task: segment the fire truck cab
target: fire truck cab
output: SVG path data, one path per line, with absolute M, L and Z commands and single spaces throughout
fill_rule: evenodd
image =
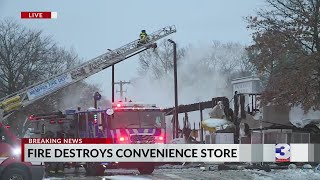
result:
M 93 137 L 97 138 L 102 137 L 111 138 L 113 144 L 162 144 L 166 143 L 166 138 L 165 134 L 166 130 L 165 119 L 165 112 L 164 112 L 154 104 L 148 104 L 128 102 L 122 102 L 112 103 L 112 108 L 102 110 L 92 109 L 77 113 L 79 126 L 79 130 L 78 131 L 79 137 Z M 103 164 L 107 168 L 117 168 L 138 169 L 141 174 L 151 174 L 154 170 L 156 165 L 160 165 L 151 162 L 147 163 L 126 163 L 111 162 Z
M 21 156 L 20 158 L 21 150 L 21 141 L 11 134 L 7 127 L 0 123 L 0 179 L 3 180 L 19 179 L 24 180 L 39 180 L 43 179 L 44 175 L 44 166 L 40 163 L 21 162 Z
M 154 104 L 146 104 L 127 102 L 117 102 L 119 103 L 114 103 L 112 109 L 109 109 L 109 116 L 107 116 L 107 122 L 108 128 L 105 128 L 109 138 L 110 136 L 113 140 L 113 143 L 118 144 L 164 144 L 166 140 L 165 137 L 165 113 L 159 108 Z
M 113 103 L 112 108 L 108 110 L 107 123 L 107 127 L 105 131 L 108 137 L 112 138 L 114 144 L 166 144 L 166 137 L 165 112 L 154 104 L 148 104 L 128 102 L 123 102 L 119 102 Z M 125 163 L 113 163 L 114 166 L 120 168 L 130 168 L 128 169 L 137 168 L 141 174 L 151 174 L 154 170 L 156 165 L 161 165 L 152 162 L 146 163 Z

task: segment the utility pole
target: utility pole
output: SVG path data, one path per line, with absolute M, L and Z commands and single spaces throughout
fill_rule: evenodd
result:
M 122 102 L 123 100 L 123 93 L 127 91 L 124 91 L 123 89 L 123 85 L 128 84 L 130 84 L 129 80 L 128 82 L 126 81 L 119 81 L 121 82 L 116 82 L 113 84 L 119 84 L 120 88 L 120 90 L 116 92 L 120 92 L 120 98 Z
M 112 103 L 114 103 L 115 90 L 114 86 L 115 82 L 114 84 L 115 80 L 115 64 L 113 64 L 112 67 Z M 110 49 L 107 50 L 113 53 L 116 53 Z
M 173 54 L 174 70 L 174 83 L 175 105 L 174 117 L 175 123 L 175 136 L 177 139 L 178 135 L 178 111 L 179 113 L 178 107 L 179 109 L 178 104 L 178 91 L 177 74 L 177 51 L 176 44 L 173 40 L 169 39 L 168 40 L 169 42 L 173 44 Z
M 112 65 L 112 103 L 114 103 L 114 98 L 115 90 L 114 86 L 115 78 L 115 71 L 114 73 L 115 69 L 114 65 Z

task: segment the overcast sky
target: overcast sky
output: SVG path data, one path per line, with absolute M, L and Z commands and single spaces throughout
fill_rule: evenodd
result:
M 169 25 L 176 25 L 177 29 L 177 33 L 169 37 L 181 45 L 210 43 L 210 41 L 215 40 L 226 42 L 230 41 L 248 44 L 251 42 L 250 32 L 247 31 L 246 24 L 243 19 L 248 15 L 253 14 L 256 9 L 263 7 L 263 0 L 172 0 L 163 0 L 159 1 L 147 0 L 56 0 L 0 0 L 0 18 L 11 17 L 16 19 L 25 25 L 32 28 L 42 29 L 46 35 L 49 35 L 62 46 L 69 48 L 73 48 L 79 55 L 79 56 L 88 60 L 106 52 L 107 48 L 115 49 L 138 38 L 141 29 L 145 29 L 150 33 Z M 116 80 L 129 80 L 137 75 L 138 60 L 137 56 L 123 62 L 116 66 Z M 58 18 L 50 20 L 20 20 L 20 11 L 49 11 L 58 12 Z M 89 81 L 99 85 L 108 97 L 111 93 L 111 70 L 106 70 L 89 78 Z

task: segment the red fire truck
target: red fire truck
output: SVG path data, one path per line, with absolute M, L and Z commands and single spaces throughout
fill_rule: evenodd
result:
M 107 123 L 108 127 L 106 129 L 107 137 L 111 137 L 113 139 L 113 143 L 118 144 L 166 144 L 166 134 L 165 113 L 162 109 L 158 108 L 155 104 L 147 104 L 128 102 L 117 102 L 119 103 L 114 103 L 112 109 L 108 109 Z M 160 165 L 161 164 L 149 163 L 112 163 L 115 167 L 124 168 L 137 168 L 141 174 L 151 174 L 154 170 L 156 165 Z
M 102 110 L 93 108 L 83 111 L 67 110 L 65 113 L 59 112 L 37 115 L 30 115 L 30 121 L 29 128 L 33 129 L 33 133 L 32 138 L 50 137 L 81 138 L 111 138 L 113 144 L 162 144 L 166 142 L 165 135 L 165 113 L 159 108 L 152 104 L 146 104 L 127 102 L 119 102 L 114 104 L 112 108 Z M 137 168 L 141 174 L 150 174 L 154 171 L 156 163 L 128 163 L 106 162 L 102 162 L 100 163 L 82 163 L 81 165 L 85 168 L 88 175 L 103 175 L 105 168 Z
M 90 76 L 95 74 L 111 66 L 127 59 L 151 48 L 156 48 L 156 41 L 176 32 L 175 26 L 168 26 L 149 34 L 149 41 L 142 45 L 140 44 L 140 40 L 133 41 L 114 50 L 109 50 L 105 53 L 99 56 L 67 70 L 36 83 L 17 92 L 15 92 L 4 97 L 0 98 L 0 123 L 2 123 L 17 110 L 23 107 L 25 107 L 40 99 L 66 87 L 85 79 Z M 11 156 L 11 148 L 15 145 L 18 140 L 14 140 L 13 136 L 8 136 L 8 132 L 3 130 L 1 133 L 5 133 L 2 137 L 0 151 L 1 159 L 0 163 L 0 176 L 7 176 L 8 170 L 3 168 L 12 167 L 7 165 L 13 162 L 16 164 L 23 165 L 30 169 L 31 164 L 23 163 L 15 163 L 18 159 L 6 158 Z M 48 124 L 59 124 L 58 126 L 68 125 L 68 123 L 64 123 L 64 119 L 57 122 L 54 120 L 50 120 Z M 48 123 L 42 123 L 43 129 L 45 132 L 45 128 Z M 97 169 L 94 165 L 91 169 Z M 5 154 L 5 159 L 1 157 Z M 34 175 L 30 176 L 34 180 Z M 73 121 L 71 124 L 76 125 Z M 72 130 L 71 132 L 68 134 L 72 134 Z M 73 135 L 79 135 L 78 133 Z M 21 169 L 16 171 L 22 171 Z M 28 170 L 23 172 L 29 172 Z
M 8 128 L 0 123 L 0 179 L 3 180 L 19 179 L 20 180 L 39 180 L 43 179 L 44 175 L 44 166 L 40 163 L 35 164 L 35 163 L 20 162 L 21 158 L 20 156 L 21 150 L 21 141 L 11 134 Z

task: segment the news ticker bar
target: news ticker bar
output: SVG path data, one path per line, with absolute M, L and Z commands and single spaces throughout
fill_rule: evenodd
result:
M 21 19 L 56 19 L 58 17 L 58 13 L 56 12 L 21 12 Z
M 30 162 L 320 162 L 320 144 L 235 144 L 89 144 L 24 144 L 22 155 L 25 162 Z

